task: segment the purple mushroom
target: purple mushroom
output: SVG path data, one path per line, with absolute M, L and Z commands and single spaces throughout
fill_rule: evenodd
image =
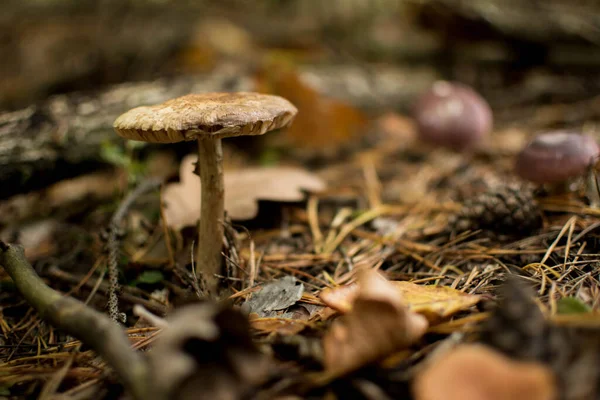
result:
M 537 134 L 517 156 L 515 169 L 518 176 L 535 183 L 544 184 L 557 184 L 565 182 L 571 179 L 583 176 L 594 161 L 600 154 L 600 145 L 590 136 L 564 131 Z
M 450 148 L 456 150 L 467 150 L 476 147 L 482 140 L 488 136 L 492 128 L 493 122 L 492 110 L 484 98 L 468 86 L 460 83 L 443 81 L 436 81 L 432 87 L 417 100 L 413 112 L 420 137 L 425 141 L 436 145 Z

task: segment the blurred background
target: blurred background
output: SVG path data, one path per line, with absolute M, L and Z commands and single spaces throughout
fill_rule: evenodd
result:
M 596 1 L 536 0 L 266 0 L 5 0 L 0 18 L 0 54 L 3 59 L 0 76 L 0 106 L 4 109 L 19 109 L 53 94 L 77 90 L 97 89 L 108 84 L 209 71 L 222 61 L 259 62 L 266 52 L 275 57 L 284 53 L 300 66 L 307 64 L 324 66 L 373 64 L 403 67 L 406 81 L 415 85 L 439 75 L 474 85 L 486 92 L 525 84 L 539 96 L 562 96 L 570 99 L 585 96 L 598 87 L 600 5 Z M 389 87 L 405 94 L 382 93 L 382 100 L 401 106 L 403 98 L 415 87 Z M 513 97 L 503 102 L 524 101 Z
M 0 17 L 0 116 L 0 198 L 45 186 L 75 173 L 95 168 L 106 160 L 107 141 L 118 143 L 110 125 L 116 116 L 134 106 L 155 103 L 193 91 L 253 90 L 280 94 L 293 102 L 302 110 L 293 129 L 265 145 L 259 142 L 259 158 L 267 162 L 277 146 L 311 160 L 334 158 L 370 141 L 373 119 L 390 112 L 407 114 L 415 97 L 438 79 L 456 80 L 473 86 L 492 104 L 497 128 L 517 124 L 534 129 L 595 124 L 600 109 L 595 97 L 600 87 L 600 3 L 593 0 L 217 0 L 4 0 Z

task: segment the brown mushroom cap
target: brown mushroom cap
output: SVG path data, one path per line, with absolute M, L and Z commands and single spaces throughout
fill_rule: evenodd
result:
M 197 139 L 200 135 L 217 139 L 238 136 L 261 135 L 269 131 L 285 127 L 291 123 L 297 112 L 296 107 L 284 98 L 278 96 L 247 92 L 236 93 L 212 93 L 192 94 L 169 100 L 159 105 L 138 107 L 128 111 L 117 118 L 113 125 L 117 133 L 126 139 L 157 143 L 171 143 Z
M 589 166 L 600 154 L 600 148 L 596 141 L 591 136 L 562 131 L 537 134 L 517 156 L 515 168 L 516 172 L 520 177 L 536 183 L 547 184 L 563 182 L 571 178 L 583 175 Z

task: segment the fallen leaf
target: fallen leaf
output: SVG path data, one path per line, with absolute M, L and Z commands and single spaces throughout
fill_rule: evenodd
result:
M 424 315 L 431 322 L 433 322 L 450 317 L 460 311 L 465 310 L 476 304 L 480 301 L 480 296 L 467 294 L 451 288 L 442 286 L 427 285 L 420 285 L 404 281 L 391 281 L 391 283 L 397 291 L 410 311 Z M 333 288 L 327 288 L 321 292 L 320 298 L 326 305 L 343 313 L 347 313 L 351 310 L 353 300 L 357 297 L 359 290 L 357 284 L 352 284 Z
M 304 289 L 304 284 L 292 276 L 285 276 L 285 277 L 270 283 L 262 287 L 258 292 L 252 293 L 252 297 L 244 304 L 248 308 L 250 313 L 255 313 L 262 317 L 266 317 L 273 316 L 272 312 L 286 309 L 294 304 L 301 299 Z
M 140 273 L 134 282 L 134 285 L 137 285 L 138 283 L 149 284 L 156 284 L 162 281 L 164 277 L 161 271 L 157 270 L 146 270 Z
M 401 281 L 395 281 L 394 284 L 401 292 L 411 311 L 419 313 L 423 315 L 430 320 L 442 319 L 450 317 L 460 311 L 465 310 L 476 304 L 481 300 L 480 296 L 468 294 L 452 288 L 443 286 L 427 285 L 420 285 L 409 282 Z
M 243 220 L 254 218 L 258 211 L 257 200 L 266 200 L 284 202 L 295 202 L 303 200 L 305 196 L 304 191 L 315 192 L 324 190 L 326 185 L 320 178 L 302 169 L 289 167 L 257 167 L 233 171 L 225 176 L 225 208 L 233 219 Z
M 367 133 L 366 127 L 368 119 L 364 113 L 356 108 L 337 99 L 328 97 L 320 93 L 303 80 L 293 67 L 282 62 L 272 61 L 264 66 L 257 76 L 257 89 L 261 91 L 278 94 L 288 99 L 298 108 L 299 112 L 293 124 L 283 132 L 281 137 L 287 147 L 291 150 L 309 155 L 334 156 L 341 151 L 356 148 L 361 142 L 361 137 Z
M 279 318 L 273 317 L 271 318 L 251 318 L 250 323 L 252 328 L 264 334 L 277 333 L 283 335 L 292 335 L 297 334 L 309 325 L 306 321 L 287 318 Z
M 355 299 L 351 311 L 337 319 L 323 338 L 324 355 L 324 363 L 327 370 L 334 375 L 339 376 L 381 359 L 409 346 L 420 338 L 424 333 L 429 325 L 424 317 L 410 311 L 405 305 L 401 295 L 393 285 L 374 270 L 364 270 L 359 272 L 357 279 L 358 288 L 358 294 Z
M 557 314 L 572 314 L 589 313 L 591 310 L 589 306 L 584 303 L 580 300 L 574 297 L 565 297 L 557 300 Z
M 359 287 L 357 283 L 352 283 L 352 284 L 340 286 L 332 288 L 327 288 L 320 292 L 319 298 L 329 307 L 342 313 L 348 313 L 352 308 L 352 304 L 358 295 Z
M 311 316 L 311 321 L 325 321 L 339 314 L 339 312 L 330 307 L 322 307 L 316 312 Z
M 254 218 L 258 211 L 257 200 L 265 200 L 285 202 L 295 202 L 303 200 L 305 196 L 304 191 L 314 192 L 324 190 L 326 186 L 322 179 L 302 169 L 290 167 L 250 167 L 232 171 L 226 171 L 224 175 L 225 199 L 225 209 L 230 217 L 235 220 L 245 220 Z M 163 200 L 165 207 L 165 218 L 169 226 L 175 229 L 179 229 L 185 226 L 193 226 L 197 223 L 200 213 L 200 179 L 194 172 L 197 155 L 187 155 L 182 161 L 180 169 L 180 183 L 173 183 L 166 186 L 163 192 Z
M 24 247 L 25 256 L 31 261 L 35 261 L 53 255 L 57 250 L 56 236 L 60 229 L 60 225 L 55 219 L 47 219 L 36 221 L 0 231 L 0 240 L 10 242 L 15 240 Z
M 118 170 L 110 170 L 83 175 L 70 179 L 60 181 L 42 190 L 14 196 L 0 202 L 0 225 L 17 225 L 24 221 L 50 215 L 56 210 L 67 211 L 75 213 L 90 207 L 96 202 L 105 201 L 126 189 L 127 183 L 126 175 Z
M 546 367 L 537 363 L 515 361 L 496 351 L 483 345 L 463 344 L 450 351 L 446 354 L 432 360 L 427 367 L 416 376 L 413 386 L 414 395 L 416 400 L 552 400 L 557 399 L 557 389 L 552 372 Z

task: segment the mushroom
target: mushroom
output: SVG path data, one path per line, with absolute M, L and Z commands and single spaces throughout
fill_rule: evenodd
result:
M 556 131 L 537 134 L 521 151 L 517 156 L 515 166 L 516 174 L 520 177 L 535 183 L 545 185 L 553 192 L 562 191 L 569 186 L 569 182 L 575 178 L 581 177 L 587 173 L 594 162 L 600 156 L 600 146 L 591 136 L 565 131 Z M 594 203 L 596 204 L 598 195 L 589 193 Z
M 416 101 L 413 111 L 413 116 L 415 120 L 420 138 L 424 141 L 436 145 L 450 148 L 457 151 L 468 150 L 478 146 L 490 133 L 493 123 L 492 111 L 486 100 L 470 87 L 461 83 L 444 81 L 438 81 Z
M 114 123 L 114 128 L 119 135 L 127 139 L 156 143 L 172 143 L 193 140 L 198 142 L 198 166 L 201 183 L 201 207 L 198 234 L 196 272 L 205 279 L 209 292 L 216 292 L 218 283 L 216 275 L 220 272 L 221 262 L 221 252 L 223 241 L 224 192 L 221 139 L 229 137 L 261 135 L 273 130 L 289 126 L 297 113 L 296 107 L 287 100 L 278 96 L 246 92 L 237 93 L 214 93 L 192 94 L 170 100 L 158 105 L 138 107 L 130 110 L 117 118 Z

